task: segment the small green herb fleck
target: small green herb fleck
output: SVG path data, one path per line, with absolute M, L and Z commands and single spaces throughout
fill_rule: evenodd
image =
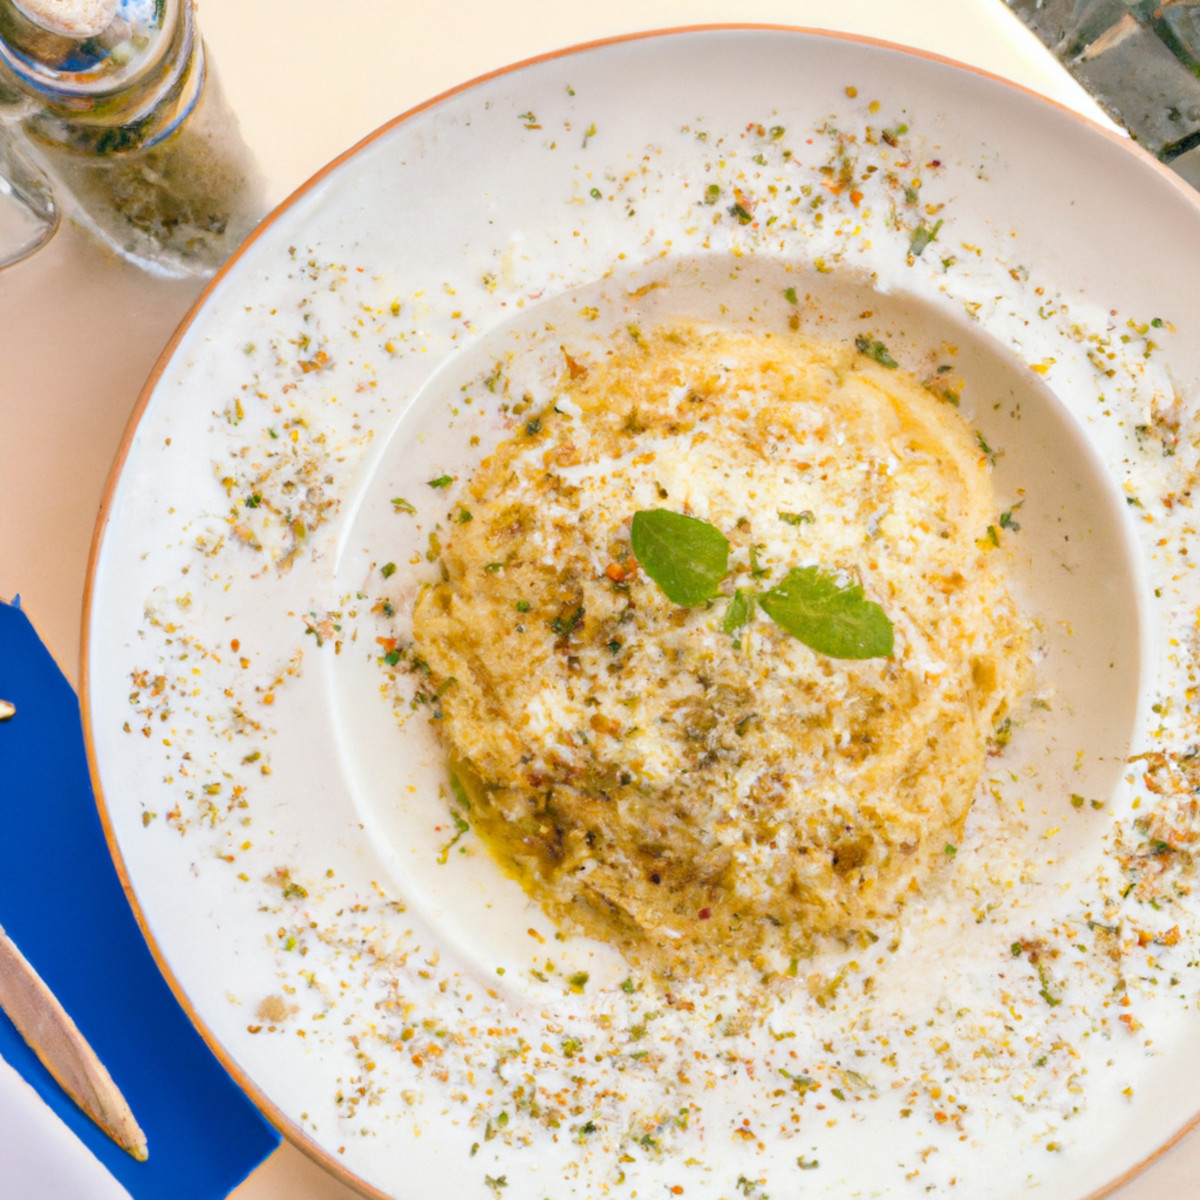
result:
M 566 636 L 573 632 L 582 621 L 584 613 L 584 605 L 579 605 L 568 615 L 560 614 L 548 623 L 551 630 L 559 636 Z
M 388 578 L 396 572 L 397 568 L 396 564 L 393 562 L 389 562 L 380 567 L 381 573 L 384 578 Z
M 1052 990 L 1052 981 L 1044 967 L 1040 962 L 1037 967 L 1037 973 L 1041 986 L 1038 993 L 1051 1008 L 1058 1006 L 1062 1002 L 1061 997 Z
M 427 482 L 429 487 L 436 489 L 444 489 L 450 486 L 454 481 L 455 477 L 447 474 L 445 474 Z
M 391 501 L 394 511 L 412 514 L 416 513 L 416 508 L 412 503 L 401 497 L 394 497 Z
M 589 974 L 586 972 L 577 972 L 568 977 L 568 984 L 573 992 L 581 993 L 584 989 L 589 979 Z
M 778 512 L 779 519 L 790 525 L 797 526 L 814 521 L 814 514 L 809 510 L 804 510 L 800 512 L 788 512 L 782 511 Z
M 739 202 L 730 206 L 729 213 L 737 219 L 740 224 L 749 224 L 752 220 L 752 214 Z
M 705 197 L 705 203 L 711 205 L 715 204 L 719 197 L 721 190 L 719 186 L 715 184 L 710 184 L 706 190 Z
M 791 304 L 797 304 L 798 300 L 796 290 L 794 287 L 788 287 L 784 292 L 785 299 Z
M 914 231 L 910 242 L 909 253 L 915 256 L 920 256 L 930 243 L 935 240 L 943 222 L 940 218 L 933 226 L 929 227 L 922 221 Z
M 451 810 L 450 814 L 455 826 L 455 833 L 442 847 L 437 857 L 438 865 L 446 865 L 450 851 L 466 833 L 470 831 L 470 825 L 458 812 Z
M 1021 507 L 1023 501 L 1013 505 L 1013 507 L 1001 513 L 999 521 L 1000 527 L 1015 532 L 1019 531 L 1021 527 L 1019 523 L 1015 520 L 1013 515 L 1016 510 Z
M 518 600 L 515 604 L 516 611 L 524 613 L 530 611 L 531 607 L 531 603 L 527 600 Z
M 254 493 L 245 499 L 245 507 L 254 509 L 260 506 L 262 502 L 262 496 L 258 493 Z
M 525 424 L 525 433 L 529 436 L 535 436 L 542 431 L 542 423 L 540 418 L 532 418 Z
M 733 634 L 747 625 L 752 618 L 755 605 L 755 596 L 739 588 L 735 590 L 725 614 L 722 625 L 723 631 L 728 634 Z
M 455 800 L 465 811 L 470 811 L 472 806 L 469 795 L 464 786 L 456 774 L 450 774 L 449 779 L 451 789 Z
M 882 341 L 871 339 L 864 335 L 859 335 L 855 341 L 856 348 L 862 353 L 880 365 L 889 368 L 898 368 L 898 363 L 891 355 Z

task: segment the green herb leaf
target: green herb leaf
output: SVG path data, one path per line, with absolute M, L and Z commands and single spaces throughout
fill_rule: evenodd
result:
M 1018 501 L 1009 509 L 1001 513 L 999 522 L 1001 528 L 1008 529 L 1014 532 L 1020 531 L 1021 526 L 1014 518 L 1014 514 L 1022 505 L 1024 501 Z
M 759 564 L 758 557 L 758 550 L 765 548 L 765 544 L 755 543 L 750 545 L 748 553 L 750 575 L 756 580 L 764 578 L 771 573 L 770 568 L 763 567 Z
M 891 355 L 882 341 L 871 339 L 864 335 L 859 335 L 855 341 L 856 347 L 860 352 L 886 368 L 896 368 L 899 364 Z
M 631 528 L 631 545 L 635 556 L 647 574 L 673 603 L 683 606 L 699 605 L 718 595 L 718 587 L 728 568 L 729 542 L 721 532 L 706 521 L 664 509 L 635 512 Z
M 758 604 L 780 627 L 817 652 L 836 658 L 859 659 L 888 656 L 893 652 L 894 634 L 892 623 L 879 605 L 866 599 L 859 583 L 842 583 L 834 572 L 818 566 L 791 568 L 780 584 L 759 596 Z
M 722 626 L 724 633 L 733 634 L 748 624 L 752 617 L 756 601 L 753 593 L 748 593 L 739 588 L 734 592 L 724 617 Z
M 976 434 L 976 439 L 979 446 L 990 466 L 994 467 L 996 464 L 998 453 L 991 447 L 982 433 L 977 431 Z
M 915 256 L 920 256 L 930 243 L 935 240 L 943 222 L 940 218 L 931 228 L 922 221 L 914 231 L 910 243 L 909 252 Z
M 469 794 L 458 776 L 450 772 L 449 779 L 453 795 L 456 802 L 466 811 L 470 811 L 472 807 Z

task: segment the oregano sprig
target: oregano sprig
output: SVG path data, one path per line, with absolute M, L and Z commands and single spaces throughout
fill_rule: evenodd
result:
M 654 509 L 634 513 L 631 529 L 631 548 L 640 565 L 673 603 L 687 607 L 699 605 L 719 595 L 719 585 L 728 571 L 729 542 L 721 532 L 708 522 L 666 509 Z
M 760 592 L 738 588 L 733 592 L 722 623 L 725 633 L 736 634 L 748 624 L 759 607 L 776 625 L 818 653 L 839 659 L 863 659 L 890 656 L 894 648 L 894 626 L 880 605 L 866 598 L 861 584 L 823 565 L 792 567 L 776 586 Z M 721 596 L 720 586 L 728 574 L 729 540 L 710 522 L 665 509 L 641 510 L 634 514 L 631 529 L 631 547 L 641 567 L 673 603 L 686 607 L 699 606 Z
M 759 607 L 780 627 L 814 650 L 829 657 L 845 659 L 862 659 L 891 656 L 894 646 L 894 627 L 881 606 L 865 597 L 861 584 L 820 566 L 791 568 L 781 582 L 758 598 Z

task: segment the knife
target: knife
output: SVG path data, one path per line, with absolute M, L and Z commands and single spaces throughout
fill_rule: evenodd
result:
M 148 1160 L 147 1141 L 122 1094 L 69 1015 L 10 938 L 0 926 L 0 1007 L 63 1090 L 105 1133 L 139 1162 Z

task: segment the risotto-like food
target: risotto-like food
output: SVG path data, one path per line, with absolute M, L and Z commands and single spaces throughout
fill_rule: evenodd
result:
M 523 422 L 477 470 L 441 548 L 444 580 L 423 590 L 414 609 L 414 641 L 438 696 L 448 758 L 470 804 L 471 823 L 504 866 L 555 917 L 676 972 L 806 952 L 820 935 L 849 936 L 896 912 L 954 852 L 986 757 L 1030 677 L 1028 633 L 1009 593 L 987 454 L 954 407 L 893 365 L 879 344 L 827 344 L 803 338 L 669 328 L 586 363 L 570 359 L 552 403 Z

